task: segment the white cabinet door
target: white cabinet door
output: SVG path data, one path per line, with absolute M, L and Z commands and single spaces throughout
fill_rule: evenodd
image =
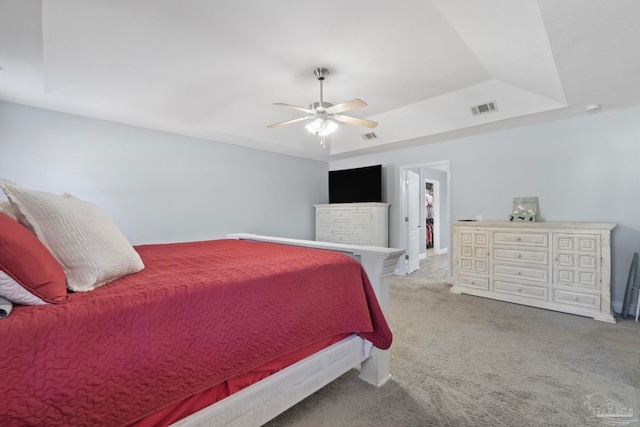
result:
M 353 209 L 351 216 L 351 227 L 352 239 L 351 243 L 357 245 L 372 245 L 372 230 L 371 225 L 373 213 L 371 209 Z
M 331 211 L 327 210 L 318 210 L 316 214 L 316 240 L 324 242 L 332 242 L 332 222 Z

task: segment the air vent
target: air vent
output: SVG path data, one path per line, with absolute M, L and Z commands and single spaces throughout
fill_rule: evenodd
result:
M 491 101 L 486 103 L 474 106 L 471 107 L 471 111 L 474 116 L 479 115 L 490 113 L 498 110 L 497 105 L 495 101 Z
M 369 140 L 376 139 L 379 137 L 373 132 L 369 133 L 363 134 L 361 136 L 363 139 L 368 141 Z

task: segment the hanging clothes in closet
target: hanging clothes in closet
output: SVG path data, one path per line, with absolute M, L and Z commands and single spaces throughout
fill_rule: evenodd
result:
M 433 248 L 433 219 L 434 215 L 433 211 L 434 207 L 433 188 L 432 184 L 426 183 L 425 203 L 426 213 L 426 248 Z

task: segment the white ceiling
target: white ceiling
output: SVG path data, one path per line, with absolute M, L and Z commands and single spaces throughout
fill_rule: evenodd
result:
M 602 104 L 602 110 L 640 105 L 640 1 L 636 0 L 372 0 L 326 0 L 320 3 L 301 0 L 240 0 L 234 1 L 174 0 L 0 0 L 0 100 L 8 101 L 176 133 L 311 158 L 326 160 L 397 148 L 441 140 L 584 114 L 586 104 Z M 321 65 L 331 70 L 324 86 L 324 100 L 334 104 L 359 97 L 370 105 L 344 114 L 379 121 L 375 140 L 366 141 L 360 136 L 372 130 L 344 123 L 332 136 L 325 152 L 301 122 L 272 129 L 266 125 L 303 116 L 299 111 L 271 105 L 278 101 L 305 107 L 319 99 L 319 85 L 312 70 Z M 495 100 L 499 111 L 474 118 L 469 107 Z

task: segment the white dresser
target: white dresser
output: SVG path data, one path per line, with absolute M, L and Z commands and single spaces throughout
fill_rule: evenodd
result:
M 600 223 L 541 222 L 537 223 L 495 222 L 459 222 L 452 225 L 452 252 L 453 286 L 450 292 L 474 295 L 590 317 L 600 321 L 615 322 L 611 306 L 611 284 L 610 233 L 616 224 Z
M 316 241 L 351 244 L 356 245 L 388 247 L 388 214 L 390 205 L 386 203 L 341 203 L 339 204 L 322 204 L 314 205 L 316 212 Z

